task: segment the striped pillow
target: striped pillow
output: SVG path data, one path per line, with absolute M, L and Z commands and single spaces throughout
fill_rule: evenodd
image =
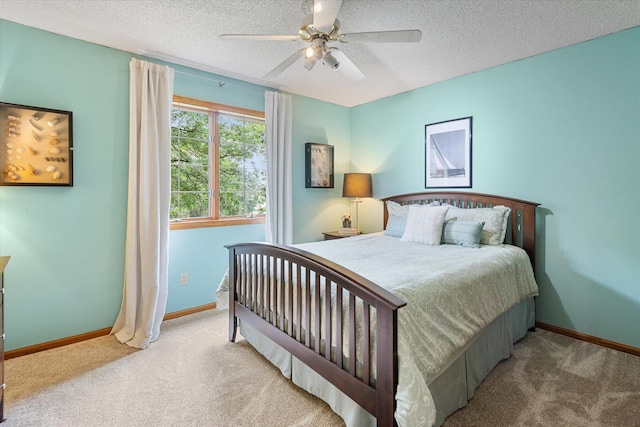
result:
M 482 230 L 485 222 L 475 222 L 451 220 L 444 221 L 442 236 L 442 244 L 453 244 L 468 247 L 479 248 Z
M 414 242 L 432 245 L 440 245 L 444 221 L 448 208 L 444 206 L 428 207 L 411 205 L 407 218 L 405 230 L 400 240 L 404 242 Z

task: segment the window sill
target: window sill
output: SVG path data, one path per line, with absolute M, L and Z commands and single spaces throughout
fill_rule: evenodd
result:
M 256 217 L 236 217 L 216 220 L 210 219 L 188 219 L 176 221 L 171 221 L 170 226 L 170 230 L 174 230 L 198 228 L 217 227 L 242 225 L 253 224 L 265 224 L 265 216 L 258 216 Z

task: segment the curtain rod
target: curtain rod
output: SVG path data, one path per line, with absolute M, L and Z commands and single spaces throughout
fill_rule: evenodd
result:
M 210 73 L 210 71 L 203 70 L 201 64 L 194 64 L 189 61 L 185 61 L 173 56 L 167 55 L 157 52 L 144 50 L 139 54 L 158 60 L 171 63 L 174 65 L 178 65 L 186 67 L 194 68 L 199 71 Z M 237 87 L 252 90 L 263 91 L 265 90 L 229 82 L 223 80 L 183 71 L 173 68 L 175 73 L 177 73 L 210 81 L 217 82 L 219 87 L 222 87 L 228 84 Z M 256 83 L 249 83 L 253 85 L 264 86 Z M 279 92 L 276 88 L 268 88 L 278 92 Z
M 234 86 L 245 89 L 260 91 L 264 92 L 269 89 L 272 89 L 277 92 L 277 90 L 272 88 L 263 89 L 232 83 L 222 80 L 187 72 L 179 70 L 175 70 L 175 73 L 186 75 L 212 81 L 217 82 L 219 87 L 224 87 L 222 86 L 229 85 Z

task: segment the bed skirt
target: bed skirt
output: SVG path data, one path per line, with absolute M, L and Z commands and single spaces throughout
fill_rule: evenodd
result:
M 436 409 L 436 419 L 435 426 L 440 426 L 449 415 L 466 405 L 479 385 L 500 361 L 509 358 L 513 351 L 514 344 L 525 336 L 528 330 L 535 326 L 535 310 L 534 299 L 530 298 L 517 305 L 497 318 L 481 331 L 467 346 L 463 353 L 443 368 L 442 373 L 430 382 L 429 386 Z M 272 341 L 249 326 L 240 322 L 240 333 L 255 348 L 298 386 L 328 403 L 332 410 L 342 417 L 348 427 L 376 426 L 375 418 L 314 371 Z

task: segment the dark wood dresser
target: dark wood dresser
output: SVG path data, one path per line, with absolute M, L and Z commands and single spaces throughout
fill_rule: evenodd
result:
M 0 422 L 4 421 L 4 393 L 5 389 L 4 376 L 4 341 L 5 337 L 4 330 L 4 274 L 5 268 L 8 263 L 10 256 L 0 256 L 0 335 L 2 339 L 0 341 L 0 413 Z

